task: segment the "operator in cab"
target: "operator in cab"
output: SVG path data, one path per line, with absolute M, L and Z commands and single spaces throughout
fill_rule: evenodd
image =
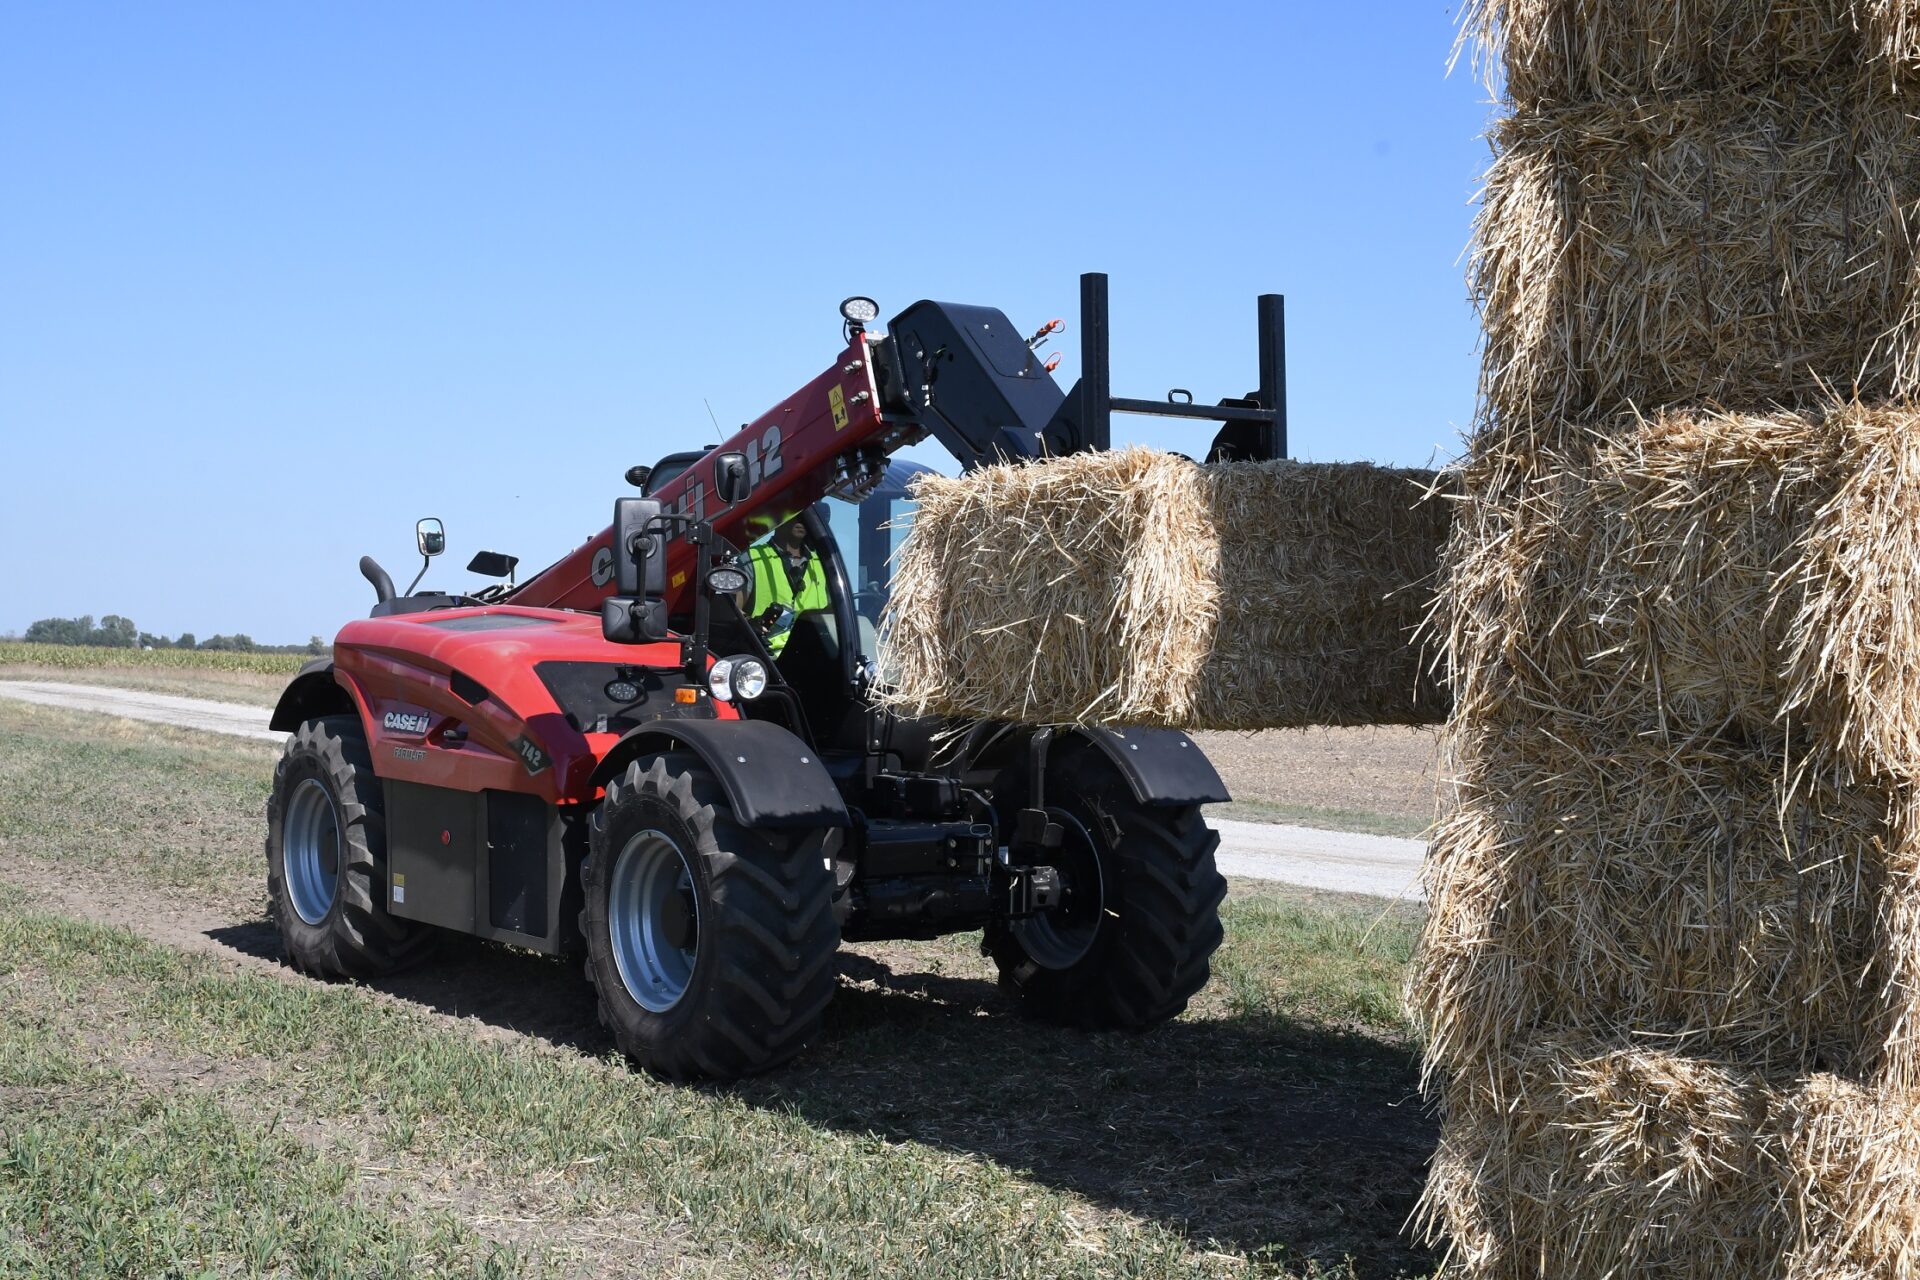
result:
M 829 608 L 830 602 L 824 565 L 812 545 L 801 518 L 795 517 L 780 525 L 768 539 L 750 548 L 745 559 L 752 574 L 751 612 L 758 623 L 769 630 L 766 639 L 769 652 L 778 657 L 789 639 L 792 619 L 802 613 Z

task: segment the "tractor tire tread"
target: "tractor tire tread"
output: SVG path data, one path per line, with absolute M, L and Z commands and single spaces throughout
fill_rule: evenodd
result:
M 320 978 L 366 981 L 382 977 L 419 961 L 431 950 L 435 939 L 431 929 L 389 915 L 384 908 L 386 831 L 382 790 L 357 716 L 337 715 L 309 719 L 296 728 L 277 763 L 267 806 L 266 864 L 269 914 L 285 943 L 289 964 L 298 971 Z M 303 772 L 318 774 L 334 800 L 342 847 L 335 906 L 318 926 L 308 925 L 292 911 L 276 846 L 280 843 L 290 775 Z
M 816 1034 L 838 979 L 832 961 L 840 940 L 831 907 L 832 881 L 812 843 L 739 824 L 720 786 L 691 754 L 670 752 L 635 759 L 607 788 L 589 823 L 591 851 L 585 867 L 586 901 L 579 923 L 588 943 L 587 974 L 595 989 L 600 1017 L 623 1053 L 668 1079 L 707 1077 L 729 1079 L 765 1071 L 791 1058 Z M 623 808 L 639 802 L 667 810 L 685 827 L 709 877 L 709 917 L 702 923 L 702 952 L 687 998 L 701 998 L 700 1016 L 682 1023 L 674 1035 L 645 1040 L 628 1006 L 634 1004 L 618 978 L 603 918 L 605 883 L 618 853 L 613 832 Z M 700 965 L 712 966 L 703 986 Z
M 1046 1020 L 1091 1029 L 1145 1030 L 1178 1016 L 1211 976 L 1211 958 L 1224 938 L 1218 912 L 1227 887 L 1214 862 L 1219 836 L 1205 823 L 1197 806 L 1149 806 L 1138 801 L 1092 747 L 1069 748 L 1061 753 L 1059 780 L 1049 770 L 1049 795 L 1055 786 L 1090 799 L 1101 829 L 1120 833 L 1110 853 L 1120 872 L 1120 909 L 1115 932 L 1100 955 L 1082 962 L 1086 973 L 1052 973 L 1035 966 L 1010 929 L 990 929 L 986 942 L 1006 985 L 1021 995 L 1028 1011 Z

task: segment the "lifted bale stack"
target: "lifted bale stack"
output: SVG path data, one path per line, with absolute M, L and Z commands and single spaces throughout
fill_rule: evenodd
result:
M 1422 1211 L 1466 1277 L 1878 1277 L 1920 1273 L 1920 681 L 1909 658 L 1920 638 L 1920 349 L 1919 144 L 1909 4 L 1808 0 L 1512 0 L 1479 6 L 1469 23 L 1504 36 L 1506 81 L 1518 111 L 1499 125 L 1473 269 L 1486 327 L 1482 409 L 1435 614 L 1456 706 L 1443 740 L 1451 776 L 1425 873 L 1431 910 L 1408 993 L 1446 1125 Z
M 1439 722 L 1448 707 L 1413 639 L 1427 606 L 1452 511 L 1434 490 L 1436 473 L 1353 464 L 1225 463 L 1202 466 L 1173 455 L 1135 448 L 981 468 L 956 479 L 929 476 L 915 483 L 918 510 L 899 556 L 883 630 L 881 687 L 890 706 L 909 714 L 1063 724 L 1082 723 L 1212 729 Z

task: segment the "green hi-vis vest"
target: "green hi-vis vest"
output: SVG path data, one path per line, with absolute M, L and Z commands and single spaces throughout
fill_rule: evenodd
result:
M 797 596 L 792 587 L 785 560 L 779 549 L 767 542 L 750 548 L 749 556 L 754 574 L 754 587 L 751 610 L 756 618 L 771 607 L 785 605 L 796 614 L 829 608 L 830 603 L 823 563 L 818 555 L 809 554 L 803 573 L 801 586 Z M 784 629 L 767 638 L 769 651 L 776 655 L 784 649 L 790 632 Z

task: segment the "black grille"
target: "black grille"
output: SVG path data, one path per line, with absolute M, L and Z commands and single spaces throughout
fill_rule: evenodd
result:
M 683 673 L 616 664 L 551 661 L 537 664 L 534 669 L 574 728 L 581 732 L 623 732 L 651 721 L 673 718 L 715 718 L 715 712 L 704 688 L 692 704 L 675 701 L 675 690 L 690 687 Z M 616 697 L 632 692 L 633 698 Z
M 450 685 L 454 694 L 470 705 L 475 705 L 487 699 L 490 695 L 489 691 L 479 682 L 461 672 L 453 671 L 450 676 Z

